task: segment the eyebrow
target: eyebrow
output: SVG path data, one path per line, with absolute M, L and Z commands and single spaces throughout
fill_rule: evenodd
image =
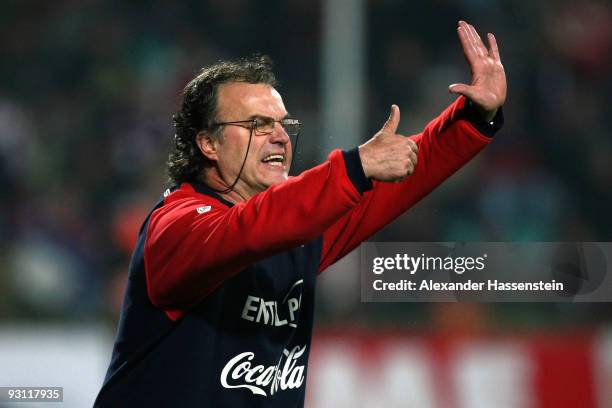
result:
M 266 115 L 254 114 L 249 117 L 249 120 L 260 118 L 265 119 L 270 119 L 275 120 L 274 118 Z M 281 118 L 281 120 L 285 119 L 289 119 L 293 117 L 292 116 L 288 111 L 286 114 L 286 115 Z

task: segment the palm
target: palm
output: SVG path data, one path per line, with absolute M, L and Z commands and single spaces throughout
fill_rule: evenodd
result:
M 502 65 L 496 40 L 492 33 L 488 35 L 488 49 L 484 44 L 474 27 L 463 21 L 459 21 L 458 33 L 465 57 L 470 67 L 472 75 L 471 85 L 461 84 L 454 84 L 449 87 L 450 92 L 466 95 L 488 121 L 493 118 L 498 108 L 504 104 L 506 98 L 507 88 L 505 73 Z

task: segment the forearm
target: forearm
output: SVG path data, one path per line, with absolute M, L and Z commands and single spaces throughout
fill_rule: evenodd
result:
M 469 161 L 489 143 L 494 132 L 503 122 L 501 117 L 495 128 L 486 129 L 488 125 L 476 117 L 474 112 L 465 106 L 465 98 L 461 97 L 444 111 L 441 115 L 429 123 L 421 133 L 411 137 L 419 144 L 418 163 L 412 175 L 397 183 L 373 181 L 374 188 L 365 194 L 358 206 L 331 227 L 324 235 L 323 257 L 320 269 L 321 271 L 349 252 L 362 242 L 403 213 L 424 197 Z

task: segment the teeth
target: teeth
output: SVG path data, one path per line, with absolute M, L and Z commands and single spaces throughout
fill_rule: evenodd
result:
M 262 161 L 267 163 L 270 162 L 273 162 L 269 164 L 275 163 L 279 163 L 283 161 L 284 159 L 283 155 L 275 154 L 274 155 L 270 155 L 265 157 Z

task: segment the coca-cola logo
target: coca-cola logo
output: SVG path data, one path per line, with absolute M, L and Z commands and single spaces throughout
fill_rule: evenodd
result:
M 279 390 L 295 389 L 301 387 L 304 381 L 305 365 L 297 365 L 297 360 L 303 355 L 306 350 L 306 345 L 302 346 L 296 346 L 290 351 L 285 348 L 276 365 L 267 366 L 254 364 L 253 361 L 256 355 L 252 352 L 244 352 L 234 357 L 226 364 L 221 373 L 220 380 L 223 387 L 228 389 L 237 388 L 246 388 L 256 395 L 266 396 L 275 394 Z M 269 394 L 265 391 L 268 390 Z

